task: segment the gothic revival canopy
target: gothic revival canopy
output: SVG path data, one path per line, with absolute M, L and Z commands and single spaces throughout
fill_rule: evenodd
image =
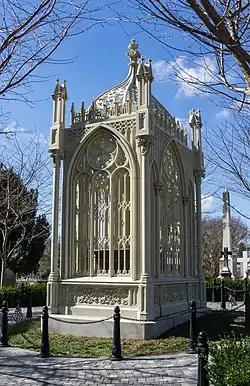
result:
M 72 103 L 71 114 L 71 126 L 65 129 L 65 112 L 67 96 L 66 82 L 61 85 L 57 82 L 53 97 L 54 107 L 50 151 L 54 161 L 52 261 L 49 289 L 50 309 L 56 312 L 79 312 L 84 309 L 91 313 L 91 304 L 109 306 L 117 303 L 126 308 L 129 315 L 133 315 L 142 320 L 156 317 L 165 310 L 173 310 L 186 302 L 193 292 L 203 301 L 200 281 L 202 277 L 201 256 L 200 209 L 200 186 L 203 173 L 203 158 L 201 146 L 201 120 L 199 111 L 191 111 L 190 124 L 194 135 L 189 145 L 186 131 L 152 94 L 151 87 L 153 79 L 151 60 L 144 61 L 138 50 L 138 44 L 132 39 L 127 54 L 130 62 L 128 74 L 124 81 L 96 97 L 86 110 L 83 102 L 78 112 Z M 58 272 L 58 214 L 61 160 L 63 159 L 61 252 Z M 63 288 L 75 294 L 66 298 L 60 291 L 56 298 L 53 286 Z M 90 284 L 95 290 L 94 301 L 89 288 Z

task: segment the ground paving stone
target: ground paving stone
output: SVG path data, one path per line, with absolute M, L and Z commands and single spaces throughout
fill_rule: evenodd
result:
M 0 386 L 65 386 L 98 385 L 173 385 L 177 385 L 188 386 L 197 384 L 197 355 L 190 355 L 183 353 L 172 355 L 143 357 L 137 358 L 126 358 L 121 361 L 111 361 L 106 358 L 86 358 L 88 359 L 57 357 L 52 357 L 44 359 L 38 357 L 37 353 L 27 350 L 10 347 L 6 348 L 0 346 Z M 208 303 L 208 307 L 212 309 L 220 309 L 220 303 Z M 33 316 L 40 317 L 42 309 L 38 307 L 33 310 Z M 12 315 L 15 309 L 10 309 L 9 316 L 9 323 L 13 323 Z
M 65 386 L 98 385 L 197 385 L 197 355 L 190 355 L 182 353 L 174 355 L 154 356 L 135 358 L 126 358 L 121 361 L 111 361 L 106 358 L 100 358 L 88 359 L 57 357 L 43 358 L 38 357 L 37 353 L 28 350 L 24 350 L 11 347 L 0 347 L 0 386 L 6 386 L 14 385 L 19 386 Z

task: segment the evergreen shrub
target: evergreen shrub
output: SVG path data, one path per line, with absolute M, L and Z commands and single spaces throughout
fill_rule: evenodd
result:
M 39 306 L 45 306 L 46 304 L 47 282 L 36 282 L 38 283 L 31 284 L 25 283 L 12 286 L 6 286 L 0 289 L 0 304 L 1 308 L 4 298 L 4 293 L 6 294 L 6 298 L 9 309 L 10 308 L 16 307 L 19 300 L 21 307 L 27 307 L 28 303 L 29 295 L 29 290 L 32 298 L 32 307 Z
M 215 343 L 210 344 L 210 354 L 211 358 L 209 362 L 208 369 L 209 378 L 212 385 L 217 386 L 250 386 L 250 337 L 245 337 L 237 338 L 233 335 L 226 337 Z

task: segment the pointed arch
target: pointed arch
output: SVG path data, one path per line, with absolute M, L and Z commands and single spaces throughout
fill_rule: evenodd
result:
M 158 181 L 156 182 L 160 181 L 160 176 L 159 167 L 157 162 L 155 158 L 153 158 L 150 164 L 150 170 L 154 170 L 153 171 L 155 177 L 155 181 Z
M 95 135 L 101 130 L 106 130 L 113 134 L 123 149 L 128 155 L 133 175 L 138 176 L 138 167 L 137 163 L 136 158 L 133 152 L 130 144 L 125 137 L 120 134 L 116 129 L 108 125 L 104 124 L 98 124 L 88 132 L 86 134 L 81 140 L 78 146 L 77 146 L 71 159 L 67 171 L 67 184 L 69 183 L 69 179 L 72 178 L 72 172 L 77 158 L 81 152 L 88 144 Z
M 161 159 L 159 167 L 160 173 L 162 173 L 162 169 L 164 160 L 164 155 L 169 148 L 173 153 L 176 160 L 176 161 L 180 175 L 181 191 L 182 195 L 185 195 L 185 186 L 184 182 L 185 178 L 185 172 L 181 153 L 178 145 L 175 139 L 173 138 L 171 138 L 167 143 L 161 155 Z
M 163 185 L 163 190 L 160 199 L 160 274 L 163 276 L 178 276 L 182 274 L 184 269 L 184 239 L 183 230 L 185 229 L 184 224 L 183 199 L 184 187 L 184 170 L 179 149 L 178 146 L 174 140 L 170 140 L 165 148 L 162 156 L 160 168 L 161 178 Z
M 121 136 L 119 132 L 105 125 L 98 125 L 84 137 L 73 155 L 66 174 L 66 206 L 67 213 L 65 217 L 66 238 L 70 241 L 67 247 L 68 262 L 68 277 L 81 276 L 107 275 L 112 276 L 121 274 L 132 275 L 132 256 L 135 256 L 136 243 L 131 241 L 133 232 L 136 227 L 134 212 L 137 206 L 131 201 L 132 191 L 137 195 L 137 167 L 134 155 L 130 145 L 125 138 Z M 133 251 L 130 249 L 133 243 Z

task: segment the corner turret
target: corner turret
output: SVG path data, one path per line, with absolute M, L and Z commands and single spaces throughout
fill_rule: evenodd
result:
M 53 114 L 51 130 L 50 137 L 50 145 L 49 152 L 53 154 L 56 152 L 60 152 L 63 151 L 64 143 L 63 143 L 65 124 L 66 106 L 66 102 L 68 98 L 66 84 L 65 80 L 61 85 L 59 79 L 57 79 L 56 84 L 54 91 L 52 95 L 53 105 Z
M 202 124 L 200 110 L 192 110 L 189 115 L 189 124 L 192 129 L 192 145 L 193 151 L 197 153 L 196 160 L 195 170 L 199 172 L 204 178 L 204 163 L 202 149 L 201 132 Z

